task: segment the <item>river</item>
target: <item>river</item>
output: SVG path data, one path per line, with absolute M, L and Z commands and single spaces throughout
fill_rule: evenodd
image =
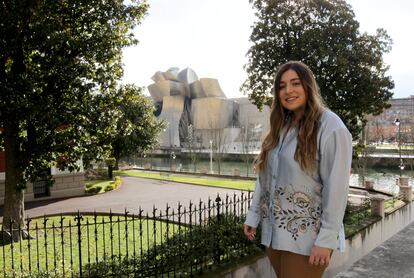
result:
M 383 168 L 377 169 L 368 169 L 363 173 L 360 171 L 353 170 L 350 179 L 350 186 L 362 186 L 364 178 L 370 180 L 374 181 L 374 188 L 380 190 L 396 194 L 398 193 L 398 188 L 396 181 L 400 173 L 396 165 L 396 169 Z M 191 160 L 186 160 L 178 158 L 160 158 L 162 157 L 152 158 L 147 157 L 143 158 L 130 159 L 124 162 L 134 166 L 143 167 L 147 164 L 151 163 L 153 169 L 170 169 L 171 166 L 175 167 L 177 171 L 189 172 L 194 172 L 194 166 Z M 222 161 L 220 164 L 220 174 L 233 174 L 236 168 L 242 177 L 247 175 L 253 177 L 254 175 L 251 165 L 248 172 L 245 162 L 237 161 Z M 210 172 L 210 160 L 198 160 L 195 169 L 198 172 L 202 171 L 206 172 Z M 414 184 L 414 170 L 403 170 L 401 175 L 410 177 L 409 183 L 412 187 Z M 213 160 L 212 167 L 213 173 L 218 173 L 218 163 Z

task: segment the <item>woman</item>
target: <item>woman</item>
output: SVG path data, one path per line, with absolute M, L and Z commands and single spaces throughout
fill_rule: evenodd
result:
M 263 142 L 261 150 L 255 165 L 258 176 L 252 202 L 244 226 L 244 232 L 250 241 L 255 238 L 257 226 L 261 220 L 261 241 L 266 247 L 266 252 L 278 278 L 293 277 L 320 277 L 329 264 L 333 249 L 343 251 L 345 240 L 342 221 L 346 205 L 352 154 L 352 137 L 339 117 L 324 106 L 316 81 L 310 69 L 302 62 L 292 61 L 281 66 L 276 75 L 274 83 L 274 97 L 270 118 L 270 130 Z

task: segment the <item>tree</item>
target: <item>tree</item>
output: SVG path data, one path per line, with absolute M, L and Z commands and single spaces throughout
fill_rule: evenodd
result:
M 23 190 L 29 180 L 34 181 L 42 171 L 56 161 L 59 167 L 76 170 L 76 161 L 98 141 L 115 131 L 115 121 L 119 114 L 111 99 L 111 94 L 122 74 L 122 48 L 138 43 L 131 30 L 140 22 L 147 10 L 147 3 L 133 0 L 126 3 L 120 0 L 100 1 L 87 1 L 69 0 L 49 1 L 45 0 L 25 1 L 3 1 L 0 10 L 0 105 L 1 148 L 5 149 L 6 167 L 5 194 L 3 228 L 10 231 L 10 223 L 14 227 L 24 227 L 24 195 Z M 21 235 L 15 235 L 13 239 L 18 239 Z
M 358 136 L 366 121 L 364 116 L 369 114 L 376 115 L 390 106 L 387 102 L 392 95 L 391 90 L 394 86 L 393 82 L 390 77 L 386 75 L 388 69 L 383 60 L 383 54 L 389 52 L 391 48 L 391 40 L 384 29 L 378 29 L 376 35 L 362 34 L 358 31 L 359 24 L 354 18 L 354 14 L 350 6 L 343 0 L 304 0 L 300 1 L 286 0 L 249 0 L 256 12 L 257 20 L 254 24 L 250 38 L 252 45 L 247 54 L 248 61 L 245 67 L 248 77 L 241 88 L 260 109 L 266 104 L 270 105 L 272 98 L 272 83 L 275 70 L 280 64 L 290 60 L 300 60 L 309 65 L 314 72 L 324 98 L 328 106 L 342 118 L 355 138 Z
M 214 156 L 215 161 L 217 162 L 217 167 L 218 173 L 220 176 L 221 172 L 221 163 L 225 154 L 227 150 L 227 142 L 228 140 L 225 128 L 221 127 L 216 127 L 218 128 L 210 129 L 210 137 L 212 141 L 212 145 Z
M 228 145 L 228 133 L 225 128 L 226 124 L 226 120 L 228 122 L 227 113 L 220 110 L 215 113 L 215 114 L 208 118 L 208 135 L 212 150 L 214 159 L 216 161 L 217 165 L 218 174 L 221 175 L 221 163 L 224 156 L 226 152 Z M 211 111 L 209 110 L 215 111 L 213 106 L 207 106 L 206 111 Z M 211 103 L 208 105 L 212 105 Z
M 137 153 L 143 154 L 146 151 L 153 148 L 158 142 L 158 135 L 165 126 L 164 122 L 158 121 L 154 114 L 155 108 L 151 100 L 143 95 L 141 94 L 142 88 L 130 84 L 119 87 L 117 94 L 118 94 L 119 107 L 121 114 L 116 123 L 116 129 L 117 131 L 111 143 L 112 149 L 112 155 L 115 159 L 115 169 L 118 169 L 119 158 Z
M 195 138 L 194 126 L 191 124 L 188 125 L 187 138 L 187 146 L 189 151 L 191 162 L 192 160 L 193 168 L 193 172 L 196 173 L 197 169 L 197 163 L 200 150 L 199 142 L 197 142 L 197 138 Z
M 246 175 L 248 178 L 249 174 L 249 168 L 252 167 L 253 158 L 252 154 L 253 134 L 252 130 L 253 124 L 252 125 L 248 119 L 247 119 L 245 123 L 241 126 L 240 138 L 241 146 L 241 151 L 244 163 L 245 163 L 246 171 Z

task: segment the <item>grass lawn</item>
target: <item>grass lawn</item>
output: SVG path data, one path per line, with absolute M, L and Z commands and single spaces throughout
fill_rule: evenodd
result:
M 164 242 L 167 236 L 178 232 L 179 226 L 174 224 L 168 224 L 164 222 L 151 220 L 120 216 L 97 216 L 95 220 L 94 216 L 83 216 L 81 222 L 81 249 L 79 246 L 78 227 L 74 216 L 64 216 L 61 223 L 61 217 L 52 217 L 47 219 L 46 226 L 43 218 L 35 219 L 30 222 L 30 234 L 32 239 L 0 246 L 0 277 L 24 277 L 30 273 L 34 276 L 39 273 L 49 272 L 50 277 L 70 277 L 72 272 L 78 273 L 80 261 L 79 253 L 81 253 L 83 272 L 87 272 L 86 264 L 96 262 L 120 259 L 126 256 L 139 256 L 147 252 L 154 242 L 159 243 Z M 186 228 L 180 227 L 181 231 Z
M 116 175 L 136 177 L 140 177 L 152 179 L 163 180 L 186 183 L 201 185 L 234 189 L 247 190 L 254 190 L 255 186 L 255 182 L 248 180 L 237 180 L 221 178 L 211 177 L 201 177 L 190 175 L 178 174 L 172 173 L 154 172 L 134 170 L 129 170 L 125 171 L 117 171 Z

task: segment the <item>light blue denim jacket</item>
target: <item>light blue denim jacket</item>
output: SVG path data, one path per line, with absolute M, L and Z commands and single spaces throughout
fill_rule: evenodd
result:
M 280 138 L 285 138 L 269 153 L 266 170 L 258 176 L 251 206 L 248 212 L 245 223 L 252 227 L 257 227 L 260 221 L 262 225 L 261 241 L 263 245 L 278 250 L 283 250 L 304 255 L 310 255 L 313 245 L 344 251 L 345 245 L 343 218 L 347 200 L 352 156 L 352 137 L 340 118 L 331 111 L 327 110 L 322 114 L 317 139 L 318 148 L 317 155 L 317 168 L 312 175 L 308 174 L 301 170 L 299 163 L 293 158 L 296 149 L 298 132 L 297 128 L 291 128 L 285 136 L 283 130 Z

